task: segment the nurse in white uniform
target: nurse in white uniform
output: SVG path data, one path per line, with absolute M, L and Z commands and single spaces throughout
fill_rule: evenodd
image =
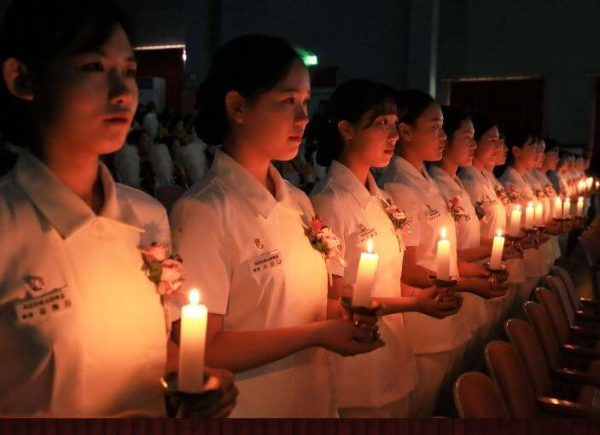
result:
M 206 355 L 206 363 L 234 371 L 239 389 L 238 404 L 232 415 L 236 417 L 332 417 L 337 415 L 332 395 L 332 386 L 325 348 L 344 355 L 351 355 L 374 350 L 382 345 L 379 341 L 360 343 L 356 339 L 371 339 L 373 331 L 365 325 L 358 326 L 343 320 L 327 320 L 328 276 L 321 243 L 312 244 L 311 229 L 315 213 L 307 196 L 282 178 L 272 165 L 270 160 L 290 160 L 296 156 L 308 121 L 307 108 L 310 92 L 309 74 L 296 51 L 283 39 L 259 35 L 249 35 L 233 39 L 220 48 L 205 80 L 198 90 L 196 132 L 207 144 L 222 143 L 222 151 L 217 152 L 212 168 L 174 207 L 171 213 L 175 249 L 186 259 L 186 286 L 199 288 L 209 312 Z M 337 249 L 333 242 L 327 246 Z
M 472 122 L 468 114 L 456 108 L 445 106 L 442 109 L 444 117 L 444 131 L 448 137 L 441 160 L 430 165 L 429 174 L 437 182 L 444 197 L 456 210 L 454 217 L 457 229 L 457 241 L 458 257 L 466 261 L 479 262 L 490 257 L 492 245 L 492 238 L 482 238 L 480 220 L 485 219 L 485 210 L 483 202 L 478 203 L 473 201 L 462 182 L 457 175 L 458 168 L 471 166 L 477 145 L 474 139 L 475 130 Z M 488 315 L 485 299 L 467 292 L 464 296 L 464 304 L 460 314 L 470 328 L 474 341 L 472 349 L 477 348 L 475 357 L 480 359 L 479 342 L 485 342 L 485 335 L 491 319 Z
M 334 357 L 336 401 L 341 417 L 408 417 L 408 394 L 418 383 L 414 355 L 401 312 L 416 311 L 440 317 L 454 314 L 457 309 L 454 301 L 437 301 L 437 288 L 417 291 L 406 286 L 401 290 L 402 263 L 404 252 L 401 231 L 409 229 L 402 222 L 401 210 L 395 211 L 398 221 L 394 218 L 389 196 L 378 188 L 370 171 L 370 167 L 385 167 L 391 158 L 398 136 L 396 128 L 397 116 L 393 90 L 387 86 L 364 80 L 351 80 L 337 88 L 328 103 L 329 130 L 324 130 L 319 138 L 317 158 L 321 165 L 330 167 L 328 176 L 315 187 L 310 196 L 316 212 L 341 239 L 341 250 L 348 267 L 332 266 L 334 277 L 329 297 L 333 299 L 343 296 L 345 285 L 355 286 L 360 258 L 370 240 L 379 257 L 375 279 L 370 290 L 373 299 L 383 305 L 380 333 L 387 346 L 372 353 L 351 358 Z
M 0 355 L 0 414 L 27 414 L 49 416 L 164 416 L 164 395 L 158 381 L 165 372 L 170 321 L 163 306 L 168 296 L 144 273 L 142 250 L 156 243 L 167 248 L 154 247 L 155 261 L 162 262 L 171 240 L 166 212 L 158 202 L 141 192 L 115 183 L 106 167 L 99 160 L 100 155 L 116 151 L 122 146 L 137 105 L 136 65 L 119 9 L 104 2 L 80 3 L 62 1 L 50 2 L 13 1 L 4 14 L 0 60 L 4 71 L 0 87 L 1 135 L 22 148 L 15 169 L 0 181 Z M 173 261 L 161 263 L 161 281 L 176 287 L 182 265 Z M 227 404 L 208 416 L 227 416 L 235 400 L 234 388 L 224 392 Z M 67 28 L 74 32 L 72 39 L 61 38 Z M 35 35 L 42 35 L 48 44 L 43 46 Z M 69 6 L 72 19 L 62 13 Z M 35 79 L 41 70 L 46 80 Z
M 483 116 L 476 116 L 473 120 L 477 145 L 471 166 L 463 168 L 459 171 L 459 176 L 474 203 L 482 206 L 485 215 L 480 222 L 480 228 L 482 239 L 492 239 L 500 229 L 506 235 L 507 221 L 507 209 L 509 202 L 502 185 L 496 178 L 493 172 L 495 165 L 505 165 L 507 149 L 505 145 L 495 122 Z M 522 253 L 515 252 L 508 241 L 505 241 L 505 262 L 509 275 L 508 279 L 509 289 L 505 297 L 487 300 L 487 306 L 491 323 L 490 338 L 497 337 L 502 334 L 504 321 L 513 303 L 517 290 L 517 285 L 525 281 L 525 275 L 522 258 Z
M 521 227 L 524 227 L 526 206 L 531 203 L 537 204 L 534 191 L 524 178 L 524 173 L 534 168 L 536 163 L 536 143 L 534 135 L 521 128 L 514 128 L 506 131 L 506 143 L 508 147 L 508 164 L 500 178 L 509 198 L 521 207 L 523 219 Z M 548 270 L 543 252 L 544 247 L 540 247 L 532 249 L 527 249 L 524 254 L 524 262 L 527 281 L 519 288 L 520 306 L 529 299 L 532 291 L 537 285 L 540 278 L 546 274 Z M 548 240 L 534 236 L 535 241 L 543 242 Z
M 441 108 L 430 96 L 419 91 L 402 91 L 396 97 L 399 121 L 398 131 L 400 137 L 395 150 L 395 155 L 382 175 L 381 183 L 398 207 L 412 219 L 411 230 L 403 239 L 406 246 L 403 264 L 402 281 L 412 286 L 424 288 L 432 285 L 428 277 L 436 274 L 436 247 L 443 227 L 451 244 L 450 257 L 450 276 L 459 277 L 455 222 L 435 181 L 431 179 L 424 167 L 424 161 L 435 161 L 441 158 L 444 145 L 440 142 L 446 138 L 442 128 L 443 118 Z M 454 363 L 461 360 L 471 335 L 469 328 L 458 315 L 441 320 L 431 318 L 418 313 L 407 313 L 404 317 L 416 357 L 419 383 L 410 396 L 409 415 L 416 417 L 432 416 L 445 376 L 453 372 Z M 468 275 L 485 274 L 482 266 L 469 266 L 465 268 L 466 274 L 461 276 L 456 289 L 477 292 L 488 297 L 504 292 L 486 280 Z

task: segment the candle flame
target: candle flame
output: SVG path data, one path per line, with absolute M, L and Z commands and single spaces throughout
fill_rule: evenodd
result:
M 373 240 L 371 239 L 369 239 L 367 243 L 367 247 L 368 253 L 372 253 L 373 247 Z
M 498 237 L 502 237 L 502 229 L 498 229 L 497 231 L 497 235 Z
M 194 305 L 198 305 L 200 301 L 200 294 L 198 290 L 196 289 L 192 289 L 189 294 L 189 298 L 190 304 Z
M 579 202 L 584 202 L 584 197 L 580 196 L 578 199 Z
M 517 205 L 516 208 L 517 211 L 520 211 L 521 209 L 520 205 Z
M 529 202 L 527 207 L 529 208 L 533 208 L 533 202 Z
M 441 231 L 441 239 L 444 240 L 447 238 L 447 233 L 446 228 L 442 228 Z

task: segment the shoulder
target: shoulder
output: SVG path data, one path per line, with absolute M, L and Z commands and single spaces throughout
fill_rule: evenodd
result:
M 138 189 L 133 188 L 120 183 L 115 183 L 115 187 L 117 191 L 117 197 L 119 201 L 128 201 L 134 209 L 137 215 L 145 220 L 153 216 L 166 216 L 166 211 L 162 204 L 157 200 L 144 192 Z

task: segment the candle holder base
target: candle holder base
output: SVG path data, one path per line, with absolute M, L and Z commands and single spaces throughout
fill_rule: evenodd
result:
M 450 287 L 454 286 L 458 283 L 458 279 L 454 277 L 452 277 L 448 280 L 444 280 L 438 279 L 436 275 L 430 275 L 428 278 L 438 287 Z
M 532 235 L 536 233 L 537 231 L 537 229 L 533 228 L 521 228 L 521 231 L 527 235 Z
M 544 224 L 540 225 L 536 225 L 535 224 L 534 229 L 539 232 L 544 232 L 546 228 L 546 225 L 542 225 Z
M 521 253 L 524 251 L 523 247 L 521 244 L 523 237 L 521 236 L 516 236 L 506 235 L 505 237 L 507 241 L 511 243 L 515 250 L 516 250 Z
M 500 282 L 505 282 L 508 277 L 508 273 L 506 270 L 506 264 L 502 262 L 499 269 L 490 269 L 490 262 L 485 262 L 484 266 L 490 273 L 489 281 L 493 283 Z
M 165 403 L 167 416 L 170 418 L 176 417 L 184 404 L 185 399 L 195 402 L 211 401 L 215 399 L 221 392 L 219 384 L 219 380 L 215 377 L 204 373 L 204 388 L 202 392 L 196 393 L 189 393 L 178 390 L 178 373 L 172 372 L 159 379 L 165 393 Z
M 352 298 L 344 296 L 339 299 L 342 307 L 352 314 L 356 314 L 368 316 L 373 316 L 377 315 L 378 310 L 382 307 L 379 306 L 375 307 L 353 306 L 352 303 Z

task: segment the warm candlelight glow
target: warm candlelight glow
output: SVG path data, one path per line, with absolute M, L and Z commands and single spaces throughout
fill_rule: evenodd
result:
M 372 253 L 373 251 L 373 240 L 371 239 L 369 239 L 367 243 L 367 247 L 368 253 Z
M 375 253 L 372 253 L 373 247 L 373 240 L 369 238 L 367 245 L 368 253 L 361 253 L 358 266 L 357 279 L 354 288 L 354 292 L 352 301 L 352 305 L 355 306 L 370 307 L 371 293 L 378 265 L 379 255 Z
M 445 227 L 444 226 L 441 230 L 441 238 L 442 240 L 446 240 L 447 236 L 447 232 Z
M 498 229 L 497 231 L 497 235 L 498 237 L 502 237 L 502 229 Z
M 189 298 L 190 304 L 194 305 L 198 305 L 200 301 L 200 294 L 198 290 L 194 288 L 194 289 L 191 290 L 189 294 Z
M 516 208 L 517 211 L 520 211 L 521 209 L 520 205 L 517 205 Z

